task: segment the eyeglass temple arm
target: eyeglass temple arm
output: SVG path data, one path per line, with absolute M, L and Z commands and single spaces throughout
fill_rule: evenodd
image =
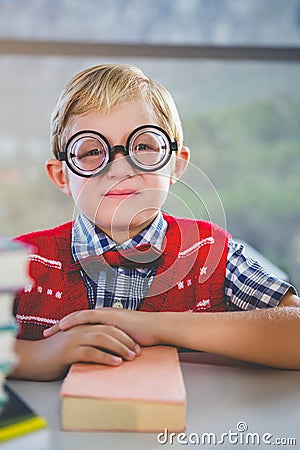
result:
M 171 141 L 171 146 L 170 149 L 171 147 L 171 152 L 176 151 L 178 151 L 178 146 L 176 141 L 172 142 Z
M 60 161 L 66 161 L 67 159 L 66 152 L 64 151 L 59 151 L 57 155 L 57 159 Z

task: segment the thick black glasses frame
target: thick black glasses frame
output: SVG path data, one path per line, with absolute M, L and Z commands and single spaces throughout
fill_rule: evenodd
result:
M 127 139 L 125 146 L 121 145 L 111 146 L 107 138 L 97 131 L 91 130 L 83 130 L 76 133 L 70 137 L 65 146 L 64 151 L 58 153 L 58 161 L 65 161 L 70 170 L 77 175 L 87 178 L 95 177 L 104 171 L 108 164 L 113 161 L 114 156 L 118 153 L 123 153 L 124 155 L 129 157 L 128 160 L 131 165 L 137 169 L 144 172 L 154 172 L 161 169 L 163 167 L 169 162 L 173 151 L 178 151 L 178 146 L 176 141 L 172 142 L 166 131 L 160 127 L 155 125 L 142 125 L 131 132 Z M 100 138 L 107 146 L 109 157 L 104 165 L 100 166 L 98 171 L 92 174 L 85 174 L 76 170 L 76 168 L 70 163 L 67 152 L 70 143 L 77 137 L 86 134 L 90 133 L 95 136 Z M 169 144 L 169 153 L 166 159 L 157 167 L 148 169 L 136 164 L 134 160 L 131 158 L 130 149 L 130 142 L 133 136 L 139 131 L 148 128 L 160 131 L 166 138 Z M 70 153 L 71 157 L 76 155 Z

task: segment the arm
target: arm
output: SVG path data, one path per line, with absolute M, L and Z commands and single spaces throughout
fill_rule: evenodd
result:
M 65 318 L 53 327 L 45 331 L 45 335 L 50 335 L 58 330 L 66 330 L 83 323 L 100 323 L 114 325 L 127 333 L 137 342 L 141 345 L 147 345 L 166 344 L 219 354 L 251 362 L 282 368 L 300 370 L 300 354 L 299 350 L 300 336 L 300 299 L 292 293 L 287 293 L 283 298 L 279 307 L 241 312 L 200 313 L 176 312 L 166 312 L 154 313 L 135 311 L 105 309 L 94 311 L 84 311 L 73 313 Z
M 255 310 L 243 312 L 228 312 L 212 314 L 208 313 L 200 314 L 189 314 L 185 317 L 175 319 L 173 325 L 178 332 L 177 337 L 172 334 L 170 327 L 172 318 L 166 318 L 164 325 L 158 325 L 161 330 L 162 344 L 171 336 L 174 345 L 215 353 L 251 362 L 280 368 L 300 370 L 300 354 L 299 350 L 300 336 L 300 300 L 295 296 L 287 295 L 283 302 L 282 307 L 260 310 Z M 291 306 L 284 306 L 285 302 Z
M 14 378 L 19 378 L 35 380 L 52 380 L 60 378 L 64 376 L 72 363 L 79 362 L 89 362 L 116 366 L 121 364 L 123 359 L 130 360 L 134 359 L 139 352 L 139 348 L 131 338 L 122 331 L 112 326 L 107 325 L 82 325 L 64 332 L 59 332 L 49 338 L 37 341 L 16 340 L 16 352 L 19 362 L 10 376 Z

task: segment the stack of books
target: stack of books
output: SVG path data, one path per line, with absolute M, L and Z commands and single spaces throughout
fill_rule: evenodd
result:
M 39 448 L 44 448 L 43 444 L 45 440 L 47 443 L 47 430 L 45 430 L 47 424 L 44 418 L 40 417 L 22 397 L 10 386 L 4 384 L 4 389 L 6 396 L 6 401 L 3 409 L 0 415 L 0 447 L 3 442 L 11 439 L 18 438 L 16 445 L 12 448 L 28 449 L 33 448 L 32 444 L 37 441 L 39 445 Z M 41 430 L 37 433 L 31 433 L 37 431 Z M 28 434 L 33 434 L 33 436 L 28 436 Z
M 46 421 L 32 410 L 32 409 L 6 382 L 6 378 L 12 369 L 16 362 L 15 347 L 15 341 L 18 328 L 13 313 L 13 300 L 16 292 L 25 287 L 30 281 L 28 275 L 28 258 L 31 248 L 23 244 L 4 237 L 0 237 L 0 444 L 4 441 L 21 436 L 46 427 Z M 23 445 L 20 441 L 20 448 L 30 448 Z
M 13 314 L 13 303 L 14 293 L 22 288 L 29 281 L 27 273 L 28 257 L 30 249 L 26 246 L 5 237 L 0 236 L 0 350 L 0 413 L 3 408 L 8 395 L 4 393 L 4 384 L 6 377 L 16 362 L 16 357 L 14 352 L 15 338 L 17 331 L 17 326 Z

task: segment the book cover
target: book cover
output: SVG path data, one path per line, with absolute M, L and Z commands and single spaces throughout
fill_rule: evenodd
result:
M 0 236 L 0 265 L 1 269 L 0 286 L 0 292 L 14 292 L 20 289 L 29 281 L 27 273 L 28 261 L 28 257 L 31 249 L 26 245 L 3 236 Z
M 11 369 L 11 363 L 4 363 L 0 362 L 0 418 L 1 416 L 1 412 L 7 399 L 7 395 L 5 393 L 4 388 L 7 374 L 8 374 Z
M 12 390 L 9 386 L 5 385 L 4 390 L 7 397 L 2 411 L 0 415 L 0 442 L 21 436 L 28 433 L 42 429 L 47 425 L 45 420 L 37 415 L 31 408 L 17 393 Z
M 14 320 L 13 313 L 13 299 L 14 297 L 12 293 L 8 292 L 4 292 L 0 293 L 0 327 L 4 325 L 4 326 L 10 323 Z
M 0 363 L 15 363 L 16 359 L 15 352 L 15 337 L 17 329 L 16 323 L 11 321 L 11 323 L 6 325 L 0 325 L 0 349 L 1 347 L 0 356 Z M 0 310 L 1 312 L 1 307 Z
M 13 305 L 14 293 L 24 287 L 25 284 L 29 282 L 28 269 L 28 257 L 32 248 L 26 245 L 3 236 L 0 236 L 0 371 L 1 375 L 0 380 L 0 414 L 5 404 L 5 401 L 7 397 L 4 393 L 3 387 L 5 378 L 13 366 L 16 362 L 15 347 L 15 339 L 17 331 L 17 324 L 13 314 Z M 3 429 L 0 429 L 0 436 L 3 436 Z
M 60 391 L 62 405 L 61 416 L 62 429 L 67 430 L 90 431 L 104 430 L 111 431 L 160 431 L 167 427 L 169 431 L 182 431 L 185 427 L 186 393 L 176 348 L 167 346 L 143 347 L 141 354 L 133 361 L 125 361 L 121 366 L 115 367 L 93 364 L 76 363 L 72 366 L 63 383 Z
M 4 404 L 7 397 L 3 389 L 6 376 L 8 375 L 12 368 L 17 362 L 17 358 L 15 352 L 15 337 L 17 326 L 15 322 L 11 319 L 6 325 L 0 325 L 0 414 L 4 405 Z M 1 302 L 0 304 L 0 314 L 1 312 Z

